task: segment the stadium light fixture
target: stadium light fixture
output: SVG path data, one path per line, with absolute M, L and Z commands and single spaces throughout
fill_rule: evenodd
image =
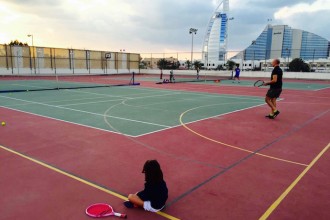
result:
M 33 34 L 32 36 L 32 34 L 28 34 L 27 36 L 32 38 L 32 46 L 34 46 Z
M 193 35 L 192 36 L 192 40 L 191 51 L 191 64 L 192 66 L 193 58 L 193 39 L 194 33 L 196 36 L 198 29 L 194 28 L 190 28 L 189 30 L 189 34 Z
M 36 73 L 36 63 L 34 49 L 33 50 L 33 55 L 34 69 L 35 75 Z M 34 43 L 33 34 L 29 34 L 26 36 L 31 37 L 32 41 L 32 47 L 34 47 Z M 31 50 L 31 47 L 30 48 Z

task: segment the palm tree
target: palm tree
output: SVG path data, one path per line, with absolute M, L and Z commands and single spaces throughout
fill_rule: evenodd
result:
M 166 59 L 163 58 L 159 60 L 158 59 L 157 64 L 158 68 L 161 70 L 160 79 L 162 79 L 163 73 L 162 69 L 163 70 L 167 66 L 168 62 Z
M 12 41 L 8 44 L 11 46 L 28 46 L 28 44 L 27 43 L 23 43 L 17 40 L 13 40 L 15 41 Z
M 300 58 L 296 58 L 292 60 L 289 65 L 289 71 L 298 72 L 310 72 L 310 66 L 306 63 Z
M 194 67 L 196 70 L 201 68 L 202 64 L 201 61 L 194 61 L 193 66 L 194 64 Z
M 188 59 L 185 63 L 187 65 L 188 69 L 190 69 L 191 63 Z
M 228 70 L 233 70 L 235 65 L 237 65 L 234 61 L 228 60 L 226 65 L 228 68 Z
M 165 59 L 163 58 L 157 61 L 157 67 L 162 70 L 165 69 L 168 63 L 169 62 Z

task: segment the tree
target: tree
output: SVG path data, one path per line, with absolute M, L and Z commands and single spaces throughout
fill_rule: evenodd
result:
M 147 69 L 147 63 L 143 60 L 144 61 L 140 61 L 139 66 L 140 69 Z
M 181 65 L 180 64 L 179 62 L 174 60 L 170 61 L 164 58 L 163 58 L 157 61 L 157 67 L 162 70 L 167 69 L 179 69 L 177 68 Z
M 225 65 L 223 65 L 219 64 L 216 69 L 217 70 L 225 70 L 225 66 L 224 68 Z
M 168 62 L 168 64 L 167 68 L 172 69 L 178 69 L 180 65 L 180 62 L 178 61 L 172 60 L 174 61 Z
M 191 63 L 188 59 L 185 63 L 187 66 L 189 70 L 191 66 Z
M 160 79 L 162 79 L 163 75 L 163 69 L 165 69 L 168 64 L 168 61 L 165 59 L 163 58 L 159 60 L 158 59 L 157 64 L 158 68 L 161 70 Z
M 157 67 L 162 70 L 166 68 L 168 64 L 168 61 L 165 59 L 163 58 L 157 61 Z
M 11 41 L 8 45 L 13 46 L 28 46 L 28 44 L 27 43 L 23 43 L 17 40 L 13 40 L 15 41 Z
M 228 70 L 233 70 L 234 66 L 237 65 L 234 61 L 228 60 L 226 64 L 226 65 L 228 68 Z
M 310 66 L 306 63 L 300 58 L 296 58 L 292 60 L 289 65 L 289 71 L 294 72 L 310 72 Z
M 199 61 L 194 61 L 194 63 L 193 64 L 195 69 L 198 70 L 196 69 L 201 69 L 202 65 L 203 64 Z

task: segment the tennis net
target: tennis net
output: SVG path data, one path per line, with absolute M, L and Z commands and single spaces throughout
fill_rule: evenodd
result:
M 232 79 L 232 77 L 231 73 L 224 72 L 224 73 L 219 74 L 218 72 L 206 71 L 205 72 L 201 74 L 191 73 L 180 73 L 180 71 L 175 71 L 172 77 L 171 78 L 171 74 L 165 74 L 160 76 L 158 81 L 157 84 L 168 83 L 184 83 L 213 82 L 219 82 L 223 80 L 228 80 Z
M 32 75 L 4 75 L 0 76 L 0 93 L 11 92 L 40 91 L 45 90 L 73 89 L 92 88 L 100 87 L 121 86 L 139 85 L 140 83 L 135 82 L 135 72 L 125 74 L 101 74 L 77 75 L 79 74 L 71 75 Z

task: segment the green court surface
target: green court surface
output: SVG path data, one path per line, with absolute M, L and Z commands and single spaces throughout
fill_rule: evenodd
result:
M 182 116 L 183 122 L 187 123 L 204 119 L 264 104 L 263 98 L 246 96 L 225 95 L 196 92 L 179 91 L 145 88 L 132 86 L 130 87 L 111 87 L 87 89 L 62 90 L 35 92 L 5 93 L 0 94 L 0 106 L 21 111 L 78 124 L 95 128 L 128 135 L 133 136 L 137 136 L 175 127 L 180 125 L 180 116 Z

